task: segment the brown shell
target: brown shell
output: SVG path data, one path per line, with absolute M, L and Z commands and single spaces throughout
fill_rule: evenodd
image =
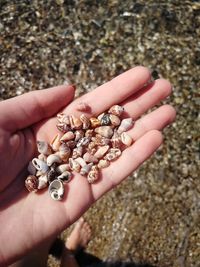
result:
M 26 179 L 25 181 L 25 185 L 28 191 L 31 192 L 37 192 L 38 188 L 38 179 L 37 177 L 33 175 L 29 175 Z
M 80 129 L 78 130 L 76 130 L 74 134 L 75 134 L 75 139 L 73 140 L 77 141 L 75 142 L 80 141 L 78 140 L 84 137 L 84 131 Z
M 91 126 L 93 128 L 95 128 L 101 125 L 100 121 L 96 118 L 95 117 L 91 117 L 93 118 L 90 118 Z
M 95 128 L 95 132 L 99 134 L 104 137 L 108 138 L 112 138 L 111 137 L 113 134 L 113 130 L 111 126 L 99 126 L 101 127 Z
M 64 133 L 68 132 L 70 129 L 69 125 L 68 125 L 64 123 L 57 123 L 56 127 L 57 127 L 58 130 Z
M 120 117 L 122 114 L 124 110 L 124 108 L 123 107 L 118 105 L 115 105 L 113 106 L 108 110 L 109 111 L 107 112 Z
M 82 126 L 82 122 L 79 118 L 74 116 L 75 115 L 70 115 L 69 117 L 70 125 L 72 129 L 80 129 Z
M 92 129 L 88 129 L 87 131 L 86 129 L 85 136 L 86 137 L 92 137 L 94 132 L 94 130 Z
M 80 119 L 81 120 L 83 125 L 83 129 L 85 130 L 89 128 L 91 123 L 89 118 L 84 114 L 81 114 Z

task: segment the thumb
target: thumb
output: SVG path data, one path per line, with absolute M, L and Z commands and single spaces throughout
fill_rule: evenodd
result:
M 69 102 L 73 100 L 75 88 L 73 85 L 60 85 L 62 86 L 53 87 L 49 89 L 39 90 L 27 93 L 21 96 L 16 97 L 0 102 L 0 127 L 8 131 L 13 132 L 27 127 L 41 120 L 52 116 L 69 103 Z

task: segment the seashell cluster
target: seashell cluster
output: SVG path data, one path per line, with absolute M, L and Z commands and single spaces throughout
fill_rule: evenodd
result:
M 64 197 L 65 188 L 64 183 L 70 182 L 73 176 L 73 172 L 79 173 L 87 178 L 88 183 L 94 183 L 100 178 L 100 170 L 107 167 L 115 160 L 121 156 L 123 150 L 127 147 L 131 145 L 133 141 L 131 137 L 127 132 L 133 125 L 133 120 L 130 118 L 121 119 L 124 109 L 124 108 L 118 105 L 113 105 L 108 111 L 98 115 L 97 117 L 89 117 L 84 113 L 77 117 L 61 113 L 57 114 L 57 129 L 61 132 L 54 136 L 50 144 L 44 141 L 37 141 L 38 157 L 32 159 L 28 166 L 29 175 L 25 181 L 25 185 L 28 191 L 35 192 L 48 187 L 48 191 L 52 199 L 56 200 L 60 200 Z M 79 103 L 76 110 L 85 111 L 89 109 L 88 105 L 85 103 Z

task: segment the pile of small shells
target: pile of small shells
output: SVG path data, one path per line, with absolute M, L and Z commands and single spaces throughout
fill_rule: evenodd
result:
M 50 144 L 44 141 L 37 141 L 37 148 L 39 153 L 38 157 L 33 159 L 28 166 L 28 170 L 30 174 L 25 181 L 26 188 L 31 192 L 35 192 L 48 186 L 50 195 L 55 200 L 61 200 L 64 195 L 64 187 L 63 183 L 70 181 L 73 175 L 72 172 L 77 172 L 84 176 L 86 176 L 89 183 L 93 183 L 98 180 L 100 175 L 99 171 L 103 168 L 108 167 L 112 161 L 116 160 L 121 154 L 124 149 L 132 144 L 133 140 L 126 132 L 133 126 L 133 120 L 130 118 L 121 119 L 124 109 L 124 108 L 118 105 L 113 105 L 108 111 L 101 114 L 97 117 L 89 117 L 83 113 L 78 117 L 61 113 L 57 115 L 58 122 L 57 127 L 61 133 L 56 134 Z M 77 109 L 85 111 L 88 106 L 82 103 Z

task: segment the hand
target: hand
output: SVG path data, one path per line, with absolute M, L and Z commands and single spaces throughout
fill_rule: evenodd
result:
M 135 126 L 129 131 L 136 143 L 124 151 L 121 157 L 107 168 L 103 169 L 101 179 L 95 184 L 88 184 L 87 180 L 77 173 L 70 183 L 66 185 L 66 198 L 60 202 L 53 201 L 46 190 L 38 194 L 30 193 L 24 188 L 25 168 L 29 160 L 35 155 L 35 140 L 45 140 L 49 142 L 57 132 L 56 125 L 56 118 L 54 117 L 41 123 L 42 119 L 51 117 L 62 107 L 70 102 L 73 97 L 73 88 L 69 87 L 64 90 L 62 87 L 55 89 L 33 92 L 0 103 L 0 129 L 1 140 L 0 144 L 1 152 L 0 168 L 1 172 L 0 177 L 0 208 L 1 212 L 0 219 L 1 234 L 0 243 L 4 245 L 0 247 L 0 263 L 8 264 L 25 254 L 49 238 L 59 233 L 75 221 L 98 199 L 121 182 L 155 152 L 162 142 L 161 130 L 175 119 L 175 111 L 170 105 L 163 105 L 152 112 L 140 118 L 147 110 L 157 104 L 171 93 L 171 84 L 162 78 L 143 87 L 150 79 L 150 72 L 145 67 L 136 67 L 122 74 L 91 92 L 72 102 L 65 108 L 64 113 L 80 115 L 76 109 L 77 102 L 87 102 L 91 107 L 91 115 L 97 115 L 115 104 L 123 105 L 128 115 L 136 121 Z

